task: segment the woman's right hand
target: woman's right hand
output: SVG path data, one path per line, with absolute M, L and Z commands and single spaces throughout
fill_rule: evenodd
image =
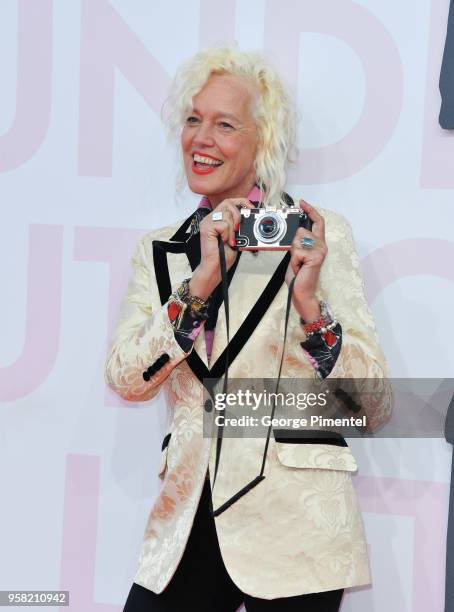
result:
M 235 233 L 239 228 L 241 217 L 239 207 L 254 208 L 253 204 L 245 198 L 230 198 L 223 201 L 208 215 L 200 222 L 200 236 L 201 260 L 199 265 L 194 272 L 189 285 L 191 295 L 199 297 L 205 300 L 209 297 L 221 280 L 220 261 L 219 257 L 218 234 L 223 241 L 225 248 L 225 255 L 227 270 L 234 264 L 238 252 L 232 248 L 235 244 Z M 217 221 L 213 221 L 213 212 L 222 212 L 223 218 Z

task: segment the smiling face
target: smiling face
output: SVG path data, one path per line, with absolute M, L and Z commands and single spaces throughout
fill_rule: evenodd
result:
M 254 165 L 257 148 L 257 131 L 252 112 L 254 101 L 257 94 L 254 86 L 244 78 L 229 74 L 212 74 L 198 94 L 192 98 L 193 105 L 187 115 L 181 136 L 181 141 L 186 175 L 191 191 L 208 196 L 213 207 L 228 197 L 246 197 L 253 186 L 256 179 Z

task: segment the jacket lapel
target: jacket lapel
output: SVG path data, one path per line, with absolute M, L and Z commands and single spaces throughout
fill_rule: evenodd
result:
M 230 337 L 229 350 L 229 360 L 231 364 L 238 353 L 249 339 L 273 300 L 283 283 L 290 256 L 288 252 L 284 254 L 280 251 L 262 251 L 256 256 L 246 250 L 243 254 L 229 288 Z M 224 304 L 221 304 L 215 331 L 211 361 L 211 372 L 217 377 L 223 375 L 225 362 L 225 349 L 227 345 L 227 337 Z
M 198 236 L 191 237 L 189 229 L 193 218 L 194 213 L 178 228 L 168 241 L 153 241 L 153 256 L 156 281 L 160 297 L 161 304 L 166 304 L 172 292 L 184 278 L 189 278 L 200 260 L 200 249 Z M 197 378 L 201 380 L 210 376 L 208 368 L 204 330 L 202 330 L 195 341 L 193 350 L 187 358 L 187 362 Z
M 257 256 L 247 251 L 242 253 L 229 287 L 230 323 L 229 361 L 232 362 L 247 341 L 282 285 L 290 255 L 281 251 L 260 251 Z M 182 279 L 189 277 L 200 261 L 200 244 L 198 235 L 190 236 L 189 228 L 194 215 L 190 216 L 178 229 L 169 241 L 153 241 L 153 250 L 156 281 L 162 305 L 168 300 L 171 293 Z M 227 340 L 224 303 L 220 307 L 216 325 L 210 365 L 208 369 L 204 329 L 199 333 L 193 348 L 186 361 L 198 379 L 222 376 L 224 372 Z

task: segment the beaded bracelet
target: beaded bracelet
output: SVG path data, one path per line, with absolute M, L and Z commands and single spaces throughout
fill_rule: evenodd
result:
M 328 347 L 333 347 L 338 341 L 338 337 L 331 331 L 338 323 L 333 314 L 332 310 L 326 302 L 320 301 L 321 316 L 315 321 L 307 324 L 302 318 L 300 320 L 306 335 L 308 339 L 315 334 L 319 334 L 323 339 Z
M 332 329 L 339 323 L 335 320 L 330 323 L 306 335 L 309 338 L 315 334 L 320 334 L 323 339 L 328 347 L 332 347 L 336 344 L 338 340 L 337 336 L 333 333 Z
M 321 315 L 318 319 L 310 323 L 306 323 L 302 325 L 306 334 L 307 335 L 316 331 L 324 327 L 331 322 L 331 319 L 330 319 L 323 315 Z

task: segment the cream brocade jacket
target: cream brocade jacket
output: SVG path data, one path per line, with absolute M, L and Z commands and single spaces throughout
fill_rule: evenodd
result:
M 358 467 L 349 446 L 277 442 L 271 436 L 265 469 L 265 479 L 227 510 L 214 519 L 223 560 L 230 576 L 242 591 L 256 597 L 271 599 L 368 584 L 371 580 L 363 522 L 352 482 L 352 474 Z M 156 283 L 152 246 L 152 240 L 169 240 L 179 223 L 146 234 L 139 242 L 132 260 L 133 274 L 123 302 L 106 363 L 106 383 L 125 400 L 150 401 L 163 388 L 168 408 L 168 444 L 163 452 L 161 476 L 163 484 L 150 512 L 134 582 L 157 593 L 162 592 L 172 577 L 183 554 L 197 508 L 208 467 L 211 480 L 213 476 L 216 440 L 202 436 L 203 410 L 203 387 L 188 365 L 168 319 L 166 304 L 161 305 Z M 342 326 L 342 349 L 329 378 L 377 379 L 380 400 L 363 403 L 359 416 L 366 412 L 369 431 L 388 421 L 392 408 L 392 396 L 386 381 L 387 367 L 378 342 L 372 314 L 366 301 L 358 257 L 354 245 L 350 225 L 341 215 L 325 209 L 318 209 L 325 219 L 328 250 L 319 278 L 318 297 L 329 303 Z M 253 334 L 230 366 L 229 378 L 276 378 L 281 355 L 288 286 L 284 283 Z M 263 289 L 283 256 L 282 252 L 260 252 L 256 258 L 249 252 L 243 252 L 229 289 L 231 339 Z M 264 439 L 224 438 L 220 464 L 213 495 L 213 506 L 217 508 L 257 475 L 263 453 Z M 296 309 L 291 308 L 282 378 L 314 378 L 314 370 L 300 346 L 304 334 Z M 168 259 L 172 290 L 192 274 L 185 254 L 169 254 Z M 226 346 L 225 315 L 221 305 L 216 326 L 211 359 L 213 364 Z M 142 373 L 163 354 L 169 355 L 169 361 L 146 383 Z M 207 365 L 204 333 L 202 329 L 195 342 L 194 348 Z

